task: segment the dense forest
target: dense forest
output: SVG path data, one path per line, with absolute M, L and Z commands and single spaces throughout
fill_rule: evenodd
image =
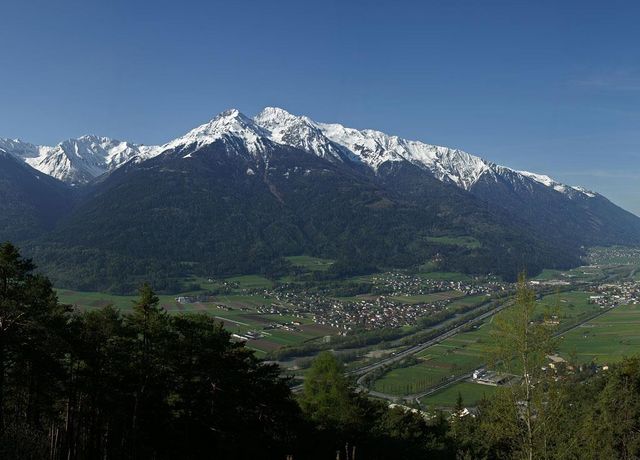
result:
M 402 407 L 392 409 L 355 391 L 332 353 L 320 353 L 308 373 L 302 393 L 294 395 L 277 365 L 262 362 L 240 343 L 233 343 L 221 324 L 205 314 L 169 315 L 158 306 L 158 299 L 149 285 L 142 285 L 132 313 L 126 315 L 111 307 L 82 312 L 58 303 L 50 282 L 10 243 L 0 245 L 0 459 L 151 459 L 250 458 L 301 459 L 502 458 L 596 459 L 637 458 L 640 454 L 640 360 L 634 357 L 598 375 L 586 372 L 562 379 L 549 379 L 539 372 L 538 361 L 550 345 L 549 335 L 529 320 L 533 296 L 521 285 L 512 316 L 503 318 L 497 328 L 496 349 L 503 352 L 502 361 L 516 354 L 526 377 L 520 387 L 502 390 L 492 399 L 483 401 L 473 414 L 465 415 L 462 400 L 451 416 L 440 413 L 428 417 Z

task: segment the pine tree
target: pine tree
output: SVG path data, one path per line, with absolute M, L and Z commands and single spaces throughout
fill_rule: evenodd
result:
M 0 244 L 0 439 L 0 444 L 14 443 L 18 447 L 24 443 L 32 445 L 37 449 L 37 438 L 30 430 L 40 430 L 47 422 L 50 406 L 58 395 L 59 387 L 52 384 L 62 371 L 62 358 L 65 351 L 62 335 L 65 326 L 67 309 L 59 305 L 50 282 L 42 276 L 33 273 L 35 266 L 30 260 L 22 258 L 17 248 L 9 243 Z

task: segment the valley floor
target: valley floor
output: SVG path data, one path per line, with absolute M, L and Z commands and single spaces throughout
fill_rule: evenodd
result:
M 474 370 L 484 368 L 490 362 L 493 313 L 506 305 L 514 286 L 491 278 L 474 278 L 454 273 L 426 272 L 386 272 L 337 281 L 312 281 L 311 274 L 327 272 L 333 261 L 298 255 L 289 259 L 301 269 L 302 275 L 272 280 L 254 274 L 223 279 L 188 278 L 182 282 L 192 290 L 177 294 L 160 296 L 160 304 L 170 313 L 201 312 L 221 320 L 236 340 L 242 340 L 261 357 L 278 360 L 295 382 L 302 382 L 313 355 L 329 348 L 344 362 L 349 373 L 357 375 L 362 389 L 390 400 L 406 399 L 425 407 L 452 407 L 460 395 L 467 405 L 472 405 L 497 391 L 495 386 L 480 384 L 470 376 Z M 545 322 L 555 328 L 559 339 L 558 357 L 577 365 L 592 364 L 601 368 L 633 353 L 640 344 L 637 328 L 640 323 L 640 256 L 620 248 L 594 250 L 592 257 L 596 263 L 564 272 L 546 270 L 529 283 L 539 293 L 536 308 L 537 321 Z M 59 301 L 84 309 L 95 309 L 111 304 L 124 311 L 132 309 L 134 297 L 58 289 Z M 485 320 L 472 322 L 431 345 L 414 351 L 418 345 L 480 315 L 487 315 Z

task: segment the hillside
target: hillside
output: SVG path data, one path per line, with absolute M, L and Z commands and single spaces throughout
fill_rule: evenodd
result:
M 466 192 L 430 177 L 411 165 L 403 165 L 385 173 L 386 181 L 356 168 L 344 168 L 297 149 L 265 141 L 260 156 L 255 156 L 232 136 L 195 149 L 191 145 L 180 146 L 146 162 L 127 165 L 95 184 L 76 211 L 37 247 L 39 260 L 44 261 L 47 270 L 69 283 L 78 278 L 108 289 L 115 276 L 133 282 L 136 276 L 152 276 L 160 266 L 158 278 L 193 272 L 202 274 L 265 273 L 278 269 L 285 255 L 308 254 L 340 260 L 340 275 L 358 274 L 381 266 L 405 267 L 436 259 L 447 269 L 474 272 L 493 272 L 511 278 L 526 261 L 530 270 L 537 271 L 545 266 L 566 266 L 577 262 L 578 258 L 529 235 L 524 226 L 511 222 L 505 213 L 486 211 L 484 203 Z M 437 244 L 428 238 L 442 235 L 461 235 L 475 238 L 482 243 L 476 247 Z M 74 276 L 79 267 L 88 266 L 81 260 L 93 251 L 100 254 L 81 277 Z
M 0 148 L 0 241 L 11 240 L 21 242 L 38 236 L 52 229 L 59 218 L 68 213 L 71 207 L 71 191 L 66 185 L 40 172 L 17 160 Z
M 78 288 L 130 290 L 142 279 L 152 279 L 159 288 L 171 288 L 171 279 L 188 274 L 283 273 L 288 269 L 283 257 L 304 254 L 335 259 L 335 276 L 361 273 L 380 268 L 416 266 L 430 261 L 443 269 L 475 273 L 494 273 L 511 280 L 524 267 L 533 275 L 543 269 L 578 265 L 585 245 L 640 244 L 640 218 L 621 209 L 597 193 L 559 183 L 545 176 L 508 169 L 462 151 L 411 141 L 377 131 L 351 129 L 338 124 L 325 124 L 269 107 L 252 119 L 232 109 L 163 146 L 144 146 L 92 136 L 66 141 L 54 148 L 34 146 L 20 141 L 1 141 L 13 158 L 12 167 L 22 166 L 24 171 L 33 171 L 28 163 L 75 186 L 71 188 L 48 177 L 46 183 L 57 190 L 41 201 L 35 188 L 28 185 L 31 178 L 14 175 L 29 196 L 5 193 L 12 207 L 50 201 L 63 192 L 64 204 L 42 206 L 42 223 L 29 228 L 46 230 L 25 232 L 28 250 L 60 284 Z M 473 245 L 444 243 L 471 237 Z M 76 204 L 69 213 L 71 196 Z

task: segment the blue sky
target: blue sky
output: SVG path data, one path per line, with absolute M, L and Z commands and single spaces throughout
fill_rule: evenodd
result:
M 322 121 L 335 121 L 358 128 L 372 128 L 425 142 L 456 147 L 511 167 L 545 173 L 570 184 L 583 185 L 600 192 L 627 209 L 640 214 L 640 29 L 640 3 L 631 1 L 377 1 L 153 1 L 55 1 L 4 0 L 0 5 L 0 64 L 0 137 L 18 137 L 37 143 L 56 143 L 62 139 L 92 133 L 149 144 L 165 142 L 208 120 L 221 111 L 234 106 L 250 116 L 269 104 Z

